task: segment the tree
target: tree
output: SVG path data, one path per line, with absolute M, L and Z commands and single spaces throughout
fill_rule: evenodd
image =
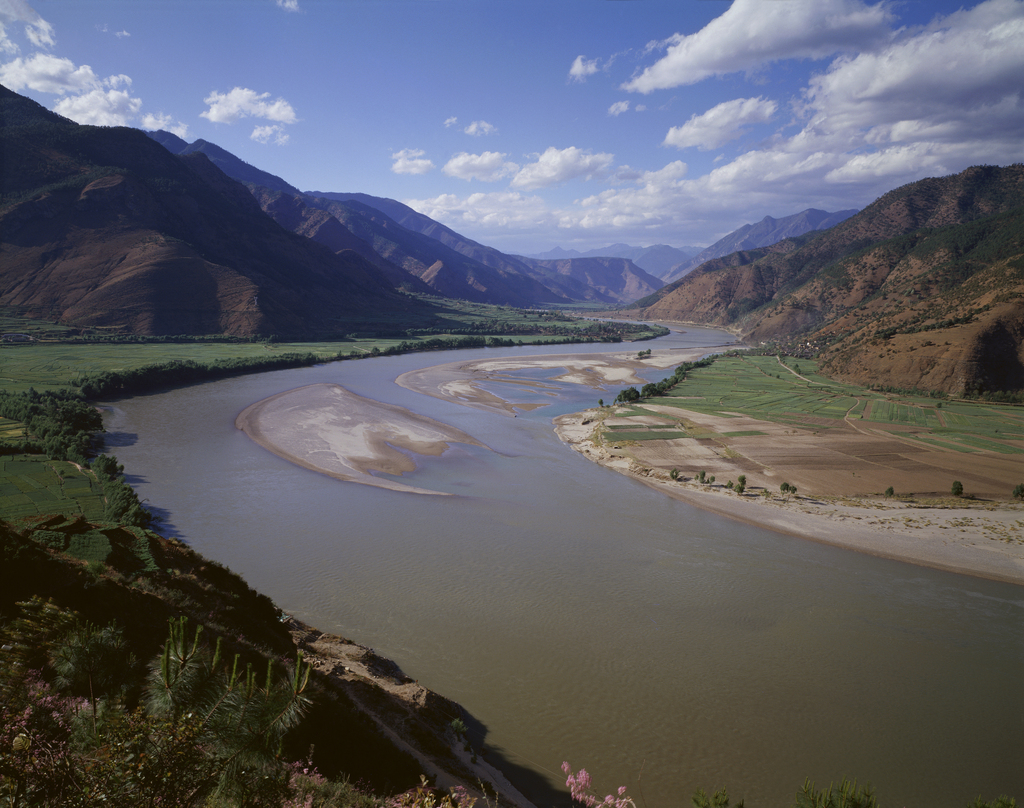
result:
M 885 490 L 884 495 L 887 499 L 895 496 L 894 487 L 890 486 Z
M 957 480 L 953 482 L 951 489 L 952 495 L 956 497 L 961 497 L 963 494 L 963 486 L 961 482 Z
M 76 695 L 85 695 L 91 704 L 93 735 L 98 735 L 97 726 L 98 701 L 101 696 L 112 695 L 127 683 L 135 666 L 134 657 L 128 650 L 121 630 L 112 624 L 100 629 L 88 622 L 74 627 L 54 649 L 51 661 L 55 674 L 54 683 L 58 688 Z
M 677 468 L 673 468 L 669 474 L 670 478 L 674 481 L 678 480 L 679 472 Z
M 190 638 L 186 618 L 170 621 L 168 638 L 162 655 L 151 670 L 147 689 L 148 711 L 151 718 L 168 722 L 170 736 L 176 738 L 183 733 L 206 752 L 202 773 L 182 804 L 197 804 L 210 795 L 235 795 L 244 804 L 250 804 L 262 789 L 283 788 L 286 783 L 282 764 L 277 756 L 285 733 L 298 724 L 310 703 L 305 693 L 311 668 L 303 664 L 301 651 L 294 669 L 286 679 L 274 675 L 273 660 L 268 660 L 265 678 L 258 677 L 251 663 L 242 668 L 238 654 L 229 668 L 221 659 L 220 640 L 212 655 L 200 642 L 202 627 L 198 625 Z
M 1014 498 L 1020 499 L 1024 499 L 1024 483 L 1019 483 L 1013 490 L 1012 494 Z

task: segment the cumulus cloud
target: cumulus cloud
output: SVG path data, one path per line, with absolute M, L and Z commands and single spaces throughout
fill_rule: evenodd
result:
M 515 174 L 519 169 L 519 164 L 505 160 L 508 155 L 496 152 L 485 152 L 481 154 L 471 154 L 462 152 L 453 156 L 443 168 L 444 173 L 450 176 L 466 180 L 476 179 L 487 182 L 495 181 Z
M 607 177 L 614 155 L 606 153 L 593 154 L 573 146 L 560 150 L 550 146 L 543 154 L 537 155 L 537 160 L 521 168 L 510 183 L 513 187 L 529 190 L 561 184 L 573 179 L 590 179 Z
M 659 44 L 667 49 L 666 55 L 621 86 L 624 90 L 644 93 L 696 83 L 708 77 L 740 71 L 751 71 L 781 59 L 822 59 L 838 53 L 871 50 L 889 40 L 892 15 L 885 4 L 868 5 L 860 0 L 788 0 L 784 2 L 764 2 L 760 0 L 735 0 L 725 12 L 693 35 L 676 34 Z
M 431 160 L 425 159 L 423 150 L 404 149 L 392 154 L 393 164 L 391 170 L 397 174 L 420 175 L 431 171 L 435 166 Z
M 712 149 L 740 136 L 746 126 L 771 120 L 777 110 L 777 102 L 759 97 L 755 98 L 736 99 L 719 104 L 700 115 L 694 115 L 682 126 L 671 128 L 665 138 L 663 145 L 670 145 L 682 149 L 696 146 L 701 149 Z
M 497 235 L 511 230 L 528 232 L 557 227 L 557 217 L 547 207 L 541 198 L 534 195 L 528 196 L 512 191 L 503 191 L 488 193 L 475 193 L 463 198 L 453 194 L 445 194 L 432 198 L 419 200 L 413 199 L 404 200 L 405 204 L 431 218 L 454 227 L 471 227 L 475 230 Z
M 298 0 L 277 0 L 278 7 L 290 12 L 299 12 L 300 9 Z
M 98 88 L 83 94 L 62 98 L 54 107 L 54 111 L 81 124 L 104 126 L 127 126 L 138 113 L 141 106 L 141 99 L 132 97 L 128 90 Z
M 598 63 L 597 59 L 588 60 L 582 55 L 576 57 L 571 66 L 569 72 L 569 77 L 570 81 L 581 82 L 585 81 L 587 77 L 596 73 L 599 71 Z
M 161 113 L 148 113 L 143 115 L 140 122 L 143 129 L 148 130 L 162 130 L 170 132 L 184 139 L 187 138 L 189 129 L 188 125 L 180 121 L 176 121 L 169 115 L 165 115 Z
M 6 32 L 7 25 L 23 24 L 25 36 L 34 47 L 41 48 L 52 47 L 55 43 L 52 25 L 45 20 L 23 0 L 3 0 L 0 4 L 0 52 L 15 54 L 19 52 L 19 46 L 9 38 Z
M 284 145 L 288 142 L 290 137 L 284 130 L 283 126 L 275 123 L 270 125 L 256 126 L 250 135 L 250 139 L 263 144 L 269 143 L 272 139 L 276 145 Z
M 0 66 L 0 83 L 17 92 L 24 89 L 55 94 L 74 93 L 98 88 L 101 82 L 88 64 L 77 68 L 70 59 L 58 57 L 49 54 L 37 53 L 26 59 L 20 57 Z
M 291 124 L 298 120 L 295 111 L 287 101 L 280 97 L 269 102 L 270 93 L 259 93 L 247 88 L 236 87 L 227 93 L 211 92 L 203 101 L 210 107 L 199 115 L 215 123 L 233 123 L 244 117 L 252 117 L 261 118 L 283 124 Z
M 457 117 L 451 116 L 445 120 L 444 124 L 445 128 L 449 128 L 457 123 Z
M 480 120 L 473 122 L 464 129 L 464 133 L 475 136 L 486 135 L 497 132 L 497 129 L 491 124 L 485 121 Z
M 970 10 L 959 11 L 917 33 L 876 52 L 839 58 L 824 73 L 813 77 L 805 94 L 808 131 L 822 137 L 845 138 L 858 131 L 867 143 L 882 148 L 888 143 L 943 142 L 986 139 L 1024 131 L 1021 76 L 1024 72 L 1024 4 L 1018 0 L 990 0 Z
M 241 119 L 250 117 L 263 119 L 274 123 L 255 126 L 250 136 L 252 140 L 262 143 L 273 142 L 278 145 L 285 145 L 290 137 L 284 130 L 284 125 L 295 123 L 298 119 L 294 110 L 288 102 L 281 97 L 269 101 L 270 93 L 258 93 L 252 89 L 236 87 L 227 93 L 211 92 L 203 101 L 210 107 L 199 115 L 215 123 L 223 123 L 232 124 Z
M 629 110 L 630 105 L 630 101 L 620 101 L 612 104 L 608 110 L 608 115 L 611 116 L 616 117 Z

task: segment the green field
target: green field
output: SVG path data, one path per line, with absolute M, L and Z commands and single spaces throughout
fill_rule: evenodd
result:
M 102 486 L 92 474 L 78 470 L 73 463 L 50 460 L 41 455 L 0 455 L 0 519 L 10 521 L 46 514 L 61 514 L 68 517 L 80 515 L 90 521 L 101 521 L 103 517 L 104 503 Z
M 981 402 L 940 400 L 923 396 L 885 394 L 830 380 L 818 373 L 817 364 L 812 360 L 785 358 L 783 365 L 777 357 L 737 355 L 718 358 L 711 366 L 692 370 L 685 381 L 671 389 L 667 396 L 650 399 L 651 403 L 722 416 L 738 413 L 763 420 L 815 431 L 844 428 L 844 419 L 875 425 L 903 426 L 928 431 L 928 437 L 913 437 L 951 450 L 967 452 L 982 450 L 1006 454 L 1024 454 L 1024 407 Z
M 530 345 L 585 337 L 599 325 L 591 321 L 569 319 L 554 311 L 524 310 L 454 301 L 436 305 L 437 317 L 425 328 L 406 328 L 395 322 L 395 336 L 375 336 L 356 332 L 341 340 L 314 342 L 278 342 L 238 340 L 220 337 L 204 339 L 120 341 L 118 336 L 93 333 L 83 338 L 75 337 L 67 327 L 16 316 L 0 310 L 0 333 L 29 335 L 31 341 L 0 341 L 0 388 L 19 393 L 32 388 L 42 391 L 67 387 L 75 379 L 104 372 L 129 370 L 187 360 L 203 364 L 239 359 L 261 359 L 288 354 L 312 354 L 329 360 L 341 355 L 368 355 L 397 348 L 400 344 L 463 336 L 497 338 Z M 639 329 L 628 338 L 643 339 L 656 335 L 653 329 Z

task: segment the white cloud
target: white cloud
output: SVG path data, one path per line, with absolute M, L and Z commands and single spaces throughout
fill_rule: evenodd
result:
M 599 71 L 598 63 L 597 59 L 588 60 L 582 55 L 576 57 L 571 66 L 569 72 L 569 77 L 571 81 L 581 82 L 585 81 L 587 77 L 596 73 Z
M 62 98 L 54 107 L 54 111 L 81 124 L 104 126 L 127 126 L 138 113 L 141 106 L 141 99 L 132 97 L 127 90 L 98 88 L 83 94 Z
M 589 179 L 606 177 L 614 157 L 612 154 L 604 153 L 593 154 L 575 147 L 570 147 L 560 150 L 550 146 L 544 153 L 537 156 L 536 162 L 526 165 L 516 174 L 511 183 L 513 187 L 529 190 L 556 185 L 578 178 Z
M 740 136 L 745 126 L 770 121 L 779 107 L 776 102 L 759 97 L 755 98 L 736 99 L 719 104 L 700 115 L 694 115 L 682 126 L 671 128 L 665 138 L 663 145 L 670 145 L 681 149 L 695 146 L 702 149 L 711 149 Z
M 506 161 L 507 154 L 495 152 L 485 152 L 478 155 L 462 152 L 453 156 L 443 168 L 444 173 L 450 176 L 466 180 L 476 179 L 487 182 L 491 182 L 513 175 L 519 170 L 519 166 L 513 162 Z
M 676 34 L 660 44 L 667 47 L 667 54 L 621 87 L 626 90 L 644 93 L 696 83 L 711 76 L 741 71 L 751 71 L 781 59 L 821 59 L 840 52 L 856 52 L 877 47 L 889 39 L 892 16 L 884 2 L 871 6 L 859 0 L 786 0 L 782 2 L 765 2 L 761 0 L 735 0 L 730 7 L 701 30 L 691 35 Z
M 278 7 L 290 12 L 299 12 L 300 9 L 298 0 L 277 0 Z
M 630 105 L 630 101 L 618 101 L 611 105 L 608 110 L 608 115 L 615 117 L 629 110 Z
M 227 93 L 212 92 L 203 100 L 210 108 L 199 115 L 215 123 L 233 123 L 244 117 L 252 117 L 261 118 L 283 124 L 291 124 L 298 120 L 295 111 L 282 97 L 268 102 L 269 93 L 260 94 L 248 88 L 235 87 Z
M 19 23 L 24 24 L 25 36 L 34 47 L 41 48 L 52 47 L 55 43 L 52 25 L 45 20 L 23 0 L 1 0 L 0 5 L 0 52 L 14 54 L 19 52 L 19 47 L 8 36 L 6 32 L 7 26 Z
M 433 198 L 421 200 L 404 200 L 405 204 L 426 215 L 452 227 L 470 226 L 479 231 L 495 233 L 511 230 L 528 232 L 557 226 L 557 219 L 539 196 L 527 196 L 511 191 L 486 193 L 474 193 L 463 199 L 453 194 L 444 194 Z
M 129 37 L 132 35 L 125 30 L 120 30 L 122 31 L 115 32 L 115 36 L 119 38 L 124 38 Z
M 882 147 L 887 143 L 966 140 L 984 140 L 1024 131 L 1024 108 L 1022 101 L 1024 66 L 1024 3 L 1019 0 L 990 0 L 970 10 L 958 12 L 877 52 L 837 59 L 825 73 L 813 77 L 805 94 L 808 132 L 843 139 L 859 132 L 869 144 Z
M 457 123 L 457 117 L 451 116 L 445 120 L 444 124 L 445 128 L 449 128 Z
M 273 140 L 276 145 L 285 145 L 289 140 L 290 136 L 285 132 L 283 127 L 279 123 L 270 125 L 256 126 L 250 136 L 251 140 L 265 144 Z
M 497 132 L 497 129 L 491 124 L 485 121 L 479 120 L 481 121 L 475 121 L 465 128 L 464 132 L 470 135 L 477 136 L 491 134 Z
M 174 121 L 171 116 L 160 113 L 148 113 L 143 115 L 140 122 L 143 129 L 150 130 L 162 130 L 170 132 L 184 139 L 188 137 L 188 125 L 179 121 Z
M 49 54 L 37 53 L 26 59 L 20 57 L 0 66 L 0 83 L 17 92 L 23 89 L 56 94 L 60 94 L 97 89 L 100 85 L 99 79 L 88 64 L 77 68 L 70 59 L 58 57 Z
M 423 158 L 424 150 L 404 149 L 392 154 L 393 163 L 391 171 L 398 174 L 420 175 L 431 171 L 435 166 L 431 160 Z

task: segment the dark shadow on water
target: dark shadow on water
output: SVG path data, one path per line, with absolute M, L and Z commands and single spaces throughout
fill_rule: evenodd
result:
M 474 750 L 489 764 L 502 773 L 513 786 L 537 808 L 572 808 L 573 803 L 568 793 L 552 787 L 542 775 L 531 769 L 511 761 L 504 750 L 489 746 L 486 741 L 488 731 L 486 725 L 463 709 L 467 731 L 467 736 Z
M 137 433 L 131 432 L 114 431 L 103 433 L 101 437 L 101 444 L 102 450 L 106 453 L 113 453 L 113 449 L 130 446 L 137 444 L 138 438 Z
M 153 521 L 148 528 L 167 538 L 176 538 L 187 543 L 181 536 L 180 532 L 171 517 L 171 511 L 156 505 L 147 499 L 143 498 L 140 503 L 153 517 Z M 124 474 L 124 481 L 134 489 L 138 490 L 139 485 L 149 482 L 146 477 L 140 475 Z

